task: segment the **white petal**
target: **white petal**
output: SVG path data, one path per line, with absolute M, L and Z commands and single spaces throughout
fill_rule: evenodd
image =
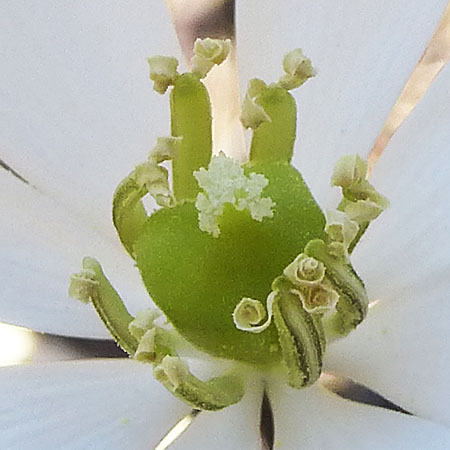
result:
M 2 401 L 0 412 L 0 447 L 8 450 L 62 449 L 73 450 L 98 449 L 113 450 L 153 448 L 165 434 L 178 420 L 189 412 L 190 408 L 171 396 L 162 385 L 153 380 L 151 367 L 128 360 L 96 361 L 61 363 L 51 365 L 4 368 L 0 370 L 0 389 Z
M 369 450 L 396 450 L 401 448 L 418 450 L 427 449 L 442 450 L 450 447 L 450 431 L 446 428 L 418 418 L 379 408 L 355 403 L 341 398 L 317 385 L 304 390 L 296 390 L 280 385 L 270 385 L 269 395 L 274 413 L 275 429 L 275 449 L 291 449 L 314 450 L 318 449 L 337 450 L 348 449 Z
M 260 415 L 262 396 L 262 387 L 260 382 L 255 381 L 253 385 L 247 383 L 247 392 L 243 399 L 237 404 L 218 412 L 204 412 L 200 413 L 185 434 L 180 437 L 173 446 L 173 450 L 186 450 L 209 449 L 232 450 L 238 449 L 255 450 L 261 450 L 261 440 L 259 431 L 260 421 Z
M 424 417 L 450 424 L 450 390 L 448 380 L 450 369 L 450 280 L 450 216 L 448 209 L 450 190 L 448 179 L 450 159 L 448 148 L 450 140 L 450 106 L 447 100 L 450 93 L 450 72 L 447 68 L 440 76 L 417 109 L 404 124 L 375 167 L 373 181 L 391 201 L 391 206 L 369 229 L 354 253 L 354 264 L 366 284 L 371 298 L 380 300 L 379 304 L 372 308 L 366 321 L 347 338 L 328 349 L 328 367 L 367 385 L 406 409 Z
M 32 187 L 20 181 L 5 170 L 0 168 L 0 209 L 2 213 L 0 219 L 0 246 L 2 250 L 0 261 L 0 320 L 34 329 L 34 330 L 66 335 L 89 337 L 110 337 L 91 305 L 86 305 L 68 297 L 68 287 L 71 274 L 81 271 L 82 258 L 87 255 L 97 258 L 103 265 L 105 273 L 113 285 L 117 287 L 132 314 L 151 305 L 137 270 L 133 265 L 133 261 L 120 246 L 119 240 L 112 242 L 83 225 L 83 223 L 53 201 L 48 199 Z
M 326 203 L 330 196 L 329 181 L 334 163 L 343 153 L 368 153 L 390 110 L 430 38 L 446 5 L 446 0 L 415 1 L 363 0 L 357 2 L 322 0 L 286 0 L 282 2 L 260 1 L 239 2 L 237 24 L 240 66 L 245 83 L 252 77 L 261 76 L 268 82 L 277 81 L 282 72 L 281 63 L 283 55 L 293 48 L 301 47 L 311 59 L 318 72 L 317 76 L 295 92 L 299 104 L 298 137 L 294 162 L 301 171 L 322 206 L 336 207 Z
M 23 0 L 4 0 L 2 4 L 2 16 L 0 20 L 0 41 L 2 45 L 2 70 L 0 74 L 0 92 L 1 116 L 0 143 L 4 160 L 33 184 L 62 202 L 70 205 L 73 210 L 98 225 L 103 232 L 109 223 L 111 198 L 115 187 L 133 168 L 135 164 L 144 160 L 149 149 L 154 145 L 156 136 L 169 134 L 168 99 L 153 92 L 146 58 L 155 54 L 178 55 L 177 40 L 164 2 L 139 0 L 132 3 L 122 0 L 114 2 L 82 0 L 70 3 L 41 0 L 30 3 Z

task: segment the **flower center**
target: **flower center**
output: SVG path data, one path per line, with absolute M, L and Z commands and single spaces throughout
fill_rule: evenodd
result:
M 369 224 L 386 206 L 386 200 L 366 181 L 367 165 L 358 157 L 347 157 L 340 161 L 333 176 L 333 183 L 342 187 L 344 197 L 337 210 L 323 214 L 298 171 L 291 165 L 296 125 L 296 106 L 289 90 L 298 87 L 315 74 L 310 62 L 299 49 L 288 53 L 283 62 L 285 74 L 271 86 L 256 78 L 250 82 L 242 110 L 242 123 L 253 131 L 249 160 L 242 165 L 222 154 L 212 157 L 211 111 L 208 93 L 201 80 L 215 64 L 220 64 L 229 52 L 230 42 L 207 39 L 195 43 L 192 73 L 179 74 L 175 58 L 153 57 L 149 61 L 156 92 L 163 93 L 170 87 L 172 137 L 160 139 L 145 163 L 138 166 L 118 185 L 113 202 L 113 219 L 122 244 L 136 263 L 148 292 L 165 317 L 146 310 L 133 319 L 95 260 L 86 257 L 81 274 L 73 275 L 70 290 L 71 295 L 92 303 L 117 342 L 137 360 L 153 364 L 155 377 L 176 395 L 196 407 L 204 409 L 218 409 L 240 400 L 242 385 L 229 375 L 203 382 L 195 378 L 178 356 L 177 347 L 180 337 L 208 354 L 260 368 L 283 364 L 289 385 L 298 388 L 310 385 L 319 377 L 327 341 L 347 334 L 365 318 L 368 302 L 364 286 L 349 263 L 349 254 Z M 142 198 L 150 194 L 161 208 L 149 216 L 142 203 Z M 161 162 L 172 160 L 172 181 Z

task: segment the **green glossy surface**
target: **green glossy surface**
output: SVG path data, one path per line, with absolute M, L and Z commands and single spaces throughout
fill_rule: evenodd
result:
M 295 101 L 291 94 L 285 89 L 277 87 L 267 87 L 257 98 L 257 103 L 261 105 L 265 111 L 271 118 L 271 122 L 264 122 L 254 131 L 250 151 L 250 161 L 255 163 L 283 161 L 289 162 L 292 157 L 296 134 L 296 106 Z
M 276 204 L 273 219 L 265 219 L 261 222 L 253 221 L 247 211 L 239 212 L 230 207 L 225 209 L 220 221 L 221 234 L 217 239 L 198 229 L 197 210 L 192 202 L 157 211 L 147 221 L 144 232 L 135 244 L 136 261 L 147 289 L 155 302 L 184 337 L 197 347 L 213 355 L 258 364 L 270 364 L 280 359 L 277 331 L 273 324 L 261 334 L 253 334 L 236 329 L 232 319 L 233 310 L 243 297 L 251 297 L 265 302 L 273 281 L 303 249 L 307 242 L 316 237 L 323 237 L 324 217 L 298 172 L 287 163 L 254 165 L 251 170 L 265 175 L 270 182 L 263 192 L 264 196 L 270 196 Z
M 173 162 L 173 192 L 177 200 L 195 199 L 199 189 L 197 182 L 192 173 L 202 167 L 207 167 L 211 158 L 212 146 L 212 119 L 209 95 L 203 83 L 194 75 L 189 72 L 180 76 L 176 81 L 171 92 L 170 102 L 171 106 L 171 126 L 172 136 L 183 138 L 180 144 L 178 153 Z

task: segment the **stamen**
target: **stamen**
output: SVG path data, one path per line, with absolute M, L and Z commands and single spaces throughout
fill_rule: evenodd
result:
M 99 263 L 92 258 L 83 258 L 83 271 L 72 276 L 68 294 L 86 303 L 91 302 L 106 327 L 120 347 L 132 356 L 137 348 L 137 342 L 133 335 L 129 332 L 128 327 L 133 320 L 118 294 L 105 276 Z
M 173 343 L 170 334 L 167 330 L 159 327 L 155 327 L 145 332 L 145 333 L 140 340 L 134 358 L 138 361 L 148 363 L 160 363 L 168 355 L 172 355 L 176 352 L 172 351 Z
M 243 126 L 247 128 L 257 129 L 263 122 L 271 122 L 271 119 L 264 109 L 262 105 L 258 104 L 258 97 L 266 88 L 266 84 L 261 80 L 257 79 L 253 79 L 249 82 L 247 91 L 242 106 L 240 119 Z
M 345 155 L 339 159 L 335 166 L 331 181 L 331 186 L 339 186 L 345 188 L 350 188 L 363 182 L 367 176 L 367 163 L 358 155 Z
M 362 236 L 368 227 L 371 221 L 378 217 L 383 211 L 389 207 L 389 201 L 375 189 L 367 179 L 367 164 L 359 155 L 345 155 L 336 164 L 332 178 L 331 184 L 342 188 L 343 199 L 338 207 L 340 211 L 344 212 L 349 220 L 357 223 L 359 228 L 353 239 L 348 246 L 340 246 L 337 242 L 333 242 L 330 246 L 337 255 L 342 253 L 347 254 L 351 252 Z
M 275 324 L 277 328 L 279 336 L 279 341 L 284 363 L 287 370 L 288 384 L 292 387 L 299 389 L 313 384 L 320 376 L 322 365 L 322 359 L 325 343 L 324 339 L 321 336 L 321 331 L 317 325 L 318 324 L 308 312 L 304 310 L 296 292 L 280 290 L 277 293 L 273 307 Z
M 284 274 L 288 280 L 295 285 L 298 286 L 304 287 L 316 285 L 322 282 L 325 274 L 325 268 L 323 264 L 315 259 L 302 253 L 303 254 L 298 255 L 292 263 L 284 269 Z
M 236 327 L 240 330 L 255 333 L 259 333 L 265 330 L 271 324 L 273 312 L 273 304 L 275 296 L 275 292 L 271 292 L 267 298 L 267 320 L 261 325 L 256 325 L 262 321 L 266 315 L 263 305 L 257 300 L 244 297 L 236 307 L 233 313 L 233 319 Z
M 339 296 L 337 292 L 325 283 L 321 283 L 323 284 L 311 286 L 302 291 L 294 290 L 292 292 L 297 294 L 299 297 L 305 310 L 310 313 L 319 313 L 331 310 L 336 304 L 339 298 Z
M 278 85 L 284 89 L 291 90 L 299 87 L 303 84 L 310 78 L 315 76 L 316 72 L 309 58 L 305 57 L 301 49 L 294 49 L 285 55 L 283 62 L 283 66 L 285 73 L 279 80 Z
M 90 303 L 92 298 L 92 294 L 93 290 L 97 289 L 99 284 L 95 277 L 95 272 L 91 270 L 87 269 L 77 274 L 72 275 L 70 280 L 69 291 L 69 297 L 76 299 L 86 304 Z
M 363 282 L 360 279 L 355 272 L 347 259 L 339 258 L 332 254 L 324 241 L 317 239 L 309 242 L 305 248 L 305 253 L 323 262 L 326 268 L 326 278 L 331 288 L 339 294 L 339 299 L 336 304 L 336 311 L 332 314 L 324 317 L 324 324 L 328 339 L 345 336 L 357 326 L 365 318 L 368 308 L 368 299 Z
M 178 66 L 178 61 L 175 57 L 158 56 L 154 56 L 147 59 L 150 67 L 150 78 L 154 83 L 153 89 L 160 94 L 164 94 L 167 90 L 169 86 L 173 85 L 179 76 L 179 74 L 177 70 Z
M 192 59 L 192 72 L 202 78 L 206 77 L 209 71 L 216 65 L 220 65 L 227 57 L 231 49 L 231 40 L 229 39 L 224 40 L 207 38 L 205 39 L 197 39 L 194 44 L 194 55 Z
M 341 256 L 347 258 L 348 256 L 348 250 L 350 245 L 354 240 L 359 230 L 359 226 L 357 222 L 350 219 L 346 213 L 335 210 L 329 210 L 325 211 L 326 221 L 325 231 L 332 242 L 329 244 L 329 248 L 335 256 L 339 257 Z
M 361 224 L 365 222 L 369 222 L 375 219 L 383 212 L 385 208 L 377 203 L 370 200 L 358 200 L 355 202 L 348 203 L 345 207 L 345 213 L 350 220 L 356 223 Z
M 129 325 L 129 330 L 132 335 L 137 339 L 141 339 L 146 332 L 154 328 L 154 321 L 160 317 L 161 317 L 162 313 L 158 310 L 146 309 L 137 313 L 135 317 Z
M 157 143 L 149 153 L 148 158 L 152 163 L 158 164 L 162 163 L 162 162 L 175 159 L 179 152 L 180 143 L 182 142 L 182 137 L 157 137 Z
M 168 179 L 168 171 L 166 168 L 148 161 L 135 167 L 134 176 L 139 190 L 145 187 L 147 192 L 154 198 L 158 205 L 165 207 L 169 207 L 174 206 L 175 201 L 171 192 Z
M 203 381 L 191 374 L 187 366 L 180 358 L 171 356 L 166 356 L 159 365 L 154 368 L 154 377 L 163 384 L 170 392 L 195 408 L 212 411 L 219 410 L 238 402 L 244 396 L 244 390 L 242 382 L 238 377 L 231 375 L 226 375 L 219 377 L 213 378 L 207 381 Z

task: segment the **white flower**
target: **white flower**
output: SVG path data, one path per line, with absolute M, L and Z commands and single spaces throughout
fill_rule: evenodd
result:
M 87 252 L 99 258 L 134 314 L 149 302 L 131 261 L 121 249 L 110 220 L 111 193 L 126 171 L 140 162 L 157 135 L 167 135 L 167 105 L 151 91 L 145 58 L 153 54 L 176 54 L 176 40 L 163 2 L 79 1 L 67 5 L 59 2 L 6 0 L 2 4 L 0 93 L 2 125 L 0 139 L 3 160 L 27 180 L 27 184 L 6 171 L 0 172 L 1 240 L 0 319 L 42 331 L 85 337 L 107 337 L 93 310 L 66 298 L 68 279 Z M 327 392 L 319 385 L 298 392 L 269 379 L 266 389 L 274 411 L 276 448 L 293 449 L 389 448 L 442 449 L 450 447 L 450 411 L 448 376 L 450 370 L 449 281 L 450 258 L 448 156 L 450 108 L 447 101 L 450 73 L 446 69 L 399 132 L 376 167 L 372 180 L 389 198 L 392 206 L 370 229 L 356 249 L 352 260 L 366 283 L 371 298 L 380 300 L 370 311 L 368 319 L 346 339 L 329 346 L 326 359 L 327 370 L 349 376 L 383 395 L 417 416 L 410 416 L 346 401 Z M 345 152 L 367 154 L 390 109 L 436 25 L 446 1 L 346 1 L 314 0 L 273 2 L 261 1 L 238 4 L 238 38 L 242 68 L 269 80 L 277 80 L 282 54 L 300 44 L 319 70 L 317 79 L 299 92 L 299 130 L 295 162 L 322 207 L 336 207 L 328 183 L 334 162 Z M 151 448 L 189 408 L 171 396 L 152 376 L 148 367 L 131 361 L 95 361 L 2 369 L 0 373 L 1 410 L 0 439 L 2 449 L 96 449 Z M 201 413 L 174 448 L 260 449 L 258 432 L 262 385 L 255 381 L 243 401 L 218 413 Z

